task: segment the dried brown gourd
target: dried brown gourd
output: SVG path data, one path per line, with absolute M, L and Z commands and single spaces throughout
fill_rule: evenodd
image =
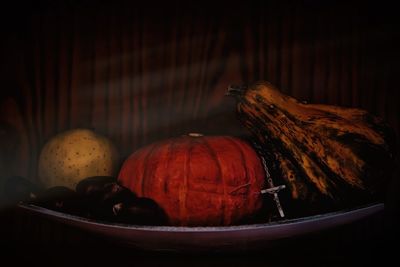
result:
M 237 109 L 240 121 L 253 133 L 255 141 L 261 147 L 269 169 L 276 183 L 283 183 L 289 188 L 280 192 L 284 208 L 293 216 L 317 213 L 352 207 L 373 202 L 382 199 L 387 180 L 390 176 L 394 160 L 394 132 L 379 118 L 372 115 L 365 110 L 327 105 L 303 103 L 290 96 L 284 94 L 268 82 L 259 82 L 247 87 L 229 87 L 228 94 L 237 97 Z

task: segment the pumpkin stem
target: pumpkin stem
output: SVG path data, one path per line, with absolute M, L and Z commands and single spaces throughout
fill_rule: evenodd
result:
M 189 133 L 188 136 L 193 137 L 200 137 L 205 136 L 203 134 L 199 133 Z
M 247 89 L 247 86 L 241 85 L 243 86 L 235 85 L 230 85 L 225 95 L 230 96 L 238 97 L 243 96 Z

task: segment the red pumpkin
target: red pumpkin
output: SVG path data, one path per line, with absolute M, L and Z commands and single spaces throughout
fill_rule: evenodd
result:
M 172 225 L 193 226 L 232 225 L 255 214 L 261 208 L 262 200 L 260 192 L 264 184 L 264 171 L 259 158 L 250 145 L 238 138 L 223 136 L 206 137 L 192 134 L 192 135 L 171 139 L 152 144 L 135 152 L 124 162 L 118 178 L 121 184 L 130 189 L 140 197 L 147 197 L 153 199 L 164 209 Z

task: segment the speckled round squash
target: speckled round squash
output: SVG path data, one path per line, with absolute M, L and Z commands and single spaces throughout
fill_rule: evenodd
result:
M 118 155 L 117 150 L 109 139 L 88 129 L 74 129 L 59 134 L 50 139 L 44 146 L 41 152 L 39 159 L 38 174 L 40 182 L 46 187 L 59 186 L 64 186 L 75 189 L 77 183 L 86 177 L 95 176 L 112 176 L 117 174 Z
M 124 163 L 118 177 L 119 182 L 130 189 L 140 197 L 147 197 L 156 201 L 165 210 L 171 225 L 190 226 L 209 226 L 232 225 L 242 222 L 244 218 L 250 218 L 260 210 L 262 204 L 262 200 L 260 192 L 264 184 L 264 172 L 259 158 L 251 146 L 241 139 L 227 136 L 208 136 L 194 135 L 170 139 L 152 144 L 133 153 Z

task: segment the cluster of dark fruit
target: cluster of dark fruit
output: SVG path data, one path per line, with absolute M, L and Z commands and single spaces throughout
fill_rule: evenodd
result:
M 77 184 L 75 191 L 69 188 L 62 186 L 56 186 L 42 191 L 38 186 L 21 177 L 13 177 L 8 180 L 5 185 L 5 192 L 9 198 L 16 200 L 21 200 L 26 203 L 32 204 L 49 209 L 92 219 L 112 222 L 133 224 L 138 225 L 167 225 L 167 218 L 164 212 L 156 202 L 148 198 L 138 197 L 128 189 L 118 184 L 114 177 L 104 176 L 95 176 L 86 178 Z

